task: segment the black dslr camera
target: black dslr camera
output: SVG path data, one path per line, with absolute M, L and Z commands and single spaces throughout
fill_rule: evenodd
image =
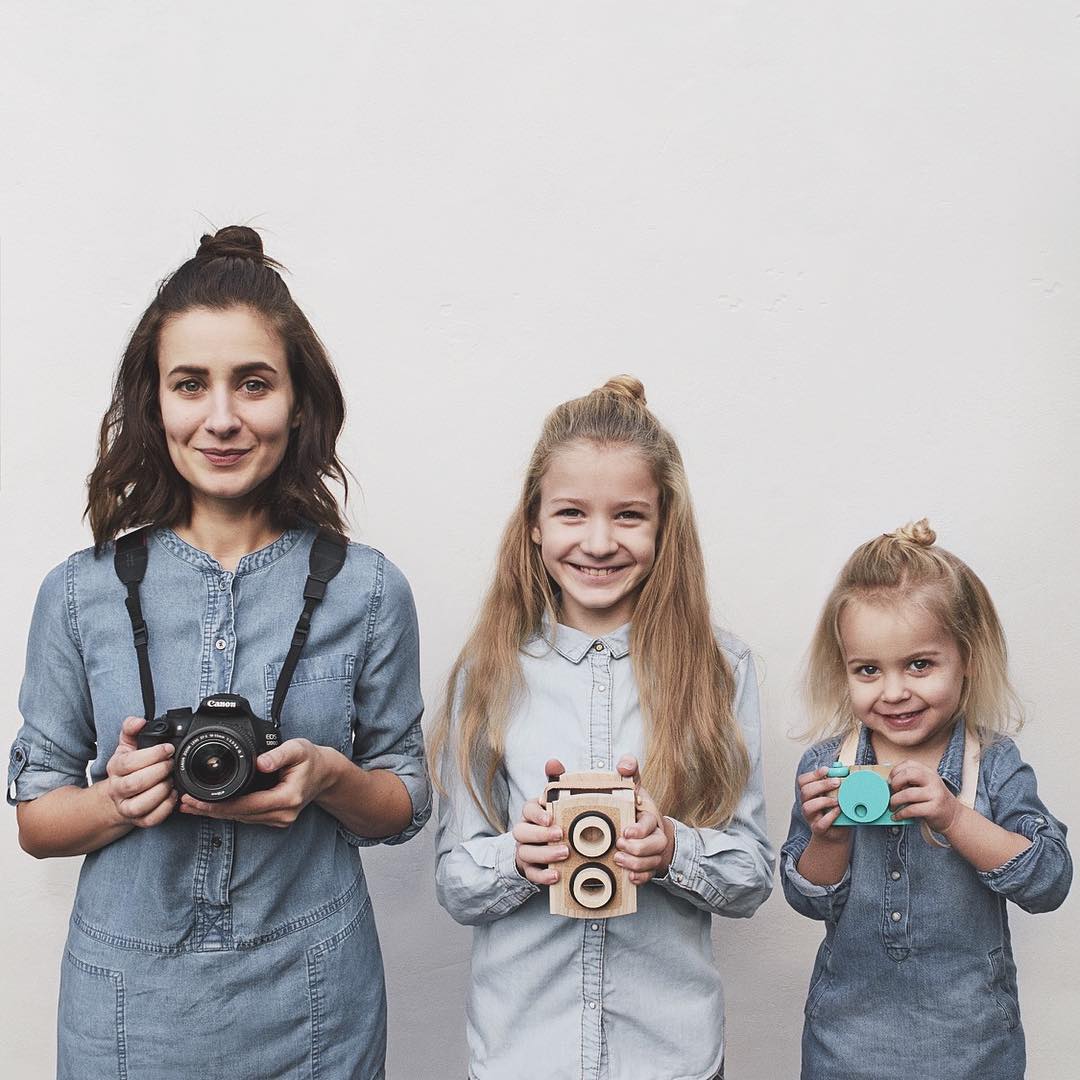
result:
M 207 802 L 220 801 L 249 792 L 274 787 L 279 774 L 258 772 L 255 758 L 280 745 L 280 731 L 275 725 L 254 715 L 247 700 L 240 695 L 218 694 L 204 699 L 194 712 L 189 708 L 172 709 L 147 724 L 136 738 L 139 749 L 171 742 L 175 745 L 173 782 L 177 790 Z

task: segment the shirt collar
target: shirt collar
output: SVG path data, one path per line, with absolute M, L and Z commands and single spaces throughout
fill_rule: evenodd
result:
M 965 742 L 965 724 L 962 717 L 955 722 L 950 739 L 938 765 L 938 773 L 954 793 L 958 793 L 961 789 Z M 870 729 L 862 724 L 855 761 L 859 764 L 878 764 L 870 738 Z
M 524 650 L 532 656 L 541 655 L 535 651 L 534 646 L 539 646 L 541 650 L 547 645 L 572 663 L 577 664 L 591 651 L 602 652 L 606 650 L 617 660 L 629 654 L 630 622 L 601 636 L 592 635 L 560 623 L 555 624 L 553 629 L 549 618 L 545 616 L 542 630 L 526 646 Z
M 305 529 L 287 529 L 272 543 L 254 552 L 244 555 L 239 561 L 234 576 L 238 577 L 246 573 L 261 569 L 287 553 L 304 534 Z M 162 527 L 156 531 L 155 536 L 172 554 L 201 570 L 218 572 L 222 570 L 220 564 L 209 554 L 187 543 L 170 528 Z

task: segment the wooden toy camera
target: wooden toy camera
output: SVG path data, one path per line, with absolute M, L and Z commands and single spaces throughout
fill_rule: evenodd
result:
M 888 780 L 892 765 L 877 765 L 847 766 L 838 761 L 829 768 L 827 775 L 832 778 L 842 778 L 837 796 L 841 811 L 833 824 L 838 826 L 875 825 L 903 826 L 914 824 L 912 819 L 893 820 L 889 804 L 891 793 Z
M 635 782 L 616 773 L 598 772 L 564 773 L 561 778 L 550 778 L 544 789 L 543 802 L 553 813 L 553 824 L 563 830 L 569 852 L 568 858 L 557 865 L 561 879 L 550 887 L 550 912 L 575 918 L 608 918 L 636 912 L 636 887 L 629 881 L 629 872 L 615 863 L 616 843 L 624 828 L 636 820 Z

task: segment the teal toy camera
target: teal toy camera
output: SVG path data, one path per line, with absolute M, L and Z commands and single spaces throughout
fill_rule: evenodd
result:
M 875 825 L 904 826 L 914 824 L 911 819 L 894 820 L 888 804 L 892 794 L 887 780 L 892 766 L 847 766 L 838 761 L 828 769 L 827 777 L 842 778 L 837 794 L 841 812 L 833 824 L 838 826 Z

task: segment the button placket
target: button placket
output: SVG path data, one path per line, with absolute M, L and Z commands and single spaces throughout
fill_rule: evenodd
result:
M 591 684 L 589 719 L 589 755 L 591 768 L 601 771 L 612 768 L 611 723 L 611 695 L 606 691 L 611 682 L 611 655 L 602 642 L 597 641 L 588 655 Z

